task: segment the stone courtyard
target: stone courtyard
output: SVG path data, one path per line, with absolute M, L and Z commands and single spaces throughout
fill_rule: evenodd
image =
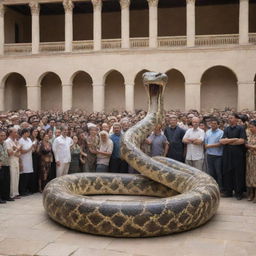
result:
M 6 255 L 41 256 L 139 256 L 165 256 L 169 255 L 176 256 L 216 256 L 256 256 L 256 205 L 245 200 L 237 201 L 233 198 L 221 199 L 220 206 L 216 216 L 207 224 L 195 230 L 179 234 L 168 236 L 155 238 L 133 239 L 102 237 L 84 234 L 66 229 L 50 220 L 45 213 L 42 203 L 41 193 L 35 195 L 23 198 L 0 206 L 0 256 Z M 117 200 L 121 198 L 117 196 Z

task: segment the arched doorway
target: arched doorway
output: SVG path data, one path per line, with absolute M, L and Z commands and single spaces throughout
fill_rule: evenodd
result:
M 58 75 L 52 72 L 48 72 L 48 73 L 44 75 L 41 81 L 41 105 L 42 110 L 61 110 L 62 108 L 62 90 L 61 81 Z
M 201 79 L 201 110 L 209 110 L 215 108 L 222 110 L 226 108 L 232 108 L 237 109 L 238 93 L 237 78 L 233 71 L 226 67 L 222 66 L 214 66 L 205 71 Z
M 175 69 L 171 69 L 170 71 L 166 72 L 166 73 L 168 77 L 168 82 L 165 90 L 164 97 L 164 106 L 165 110 L 179 110 L 184 111 L 185 107 L 185 79 L 182 73 L 179 71 Z
M 142 77 L 143 73 L 147 72 L 149 70 L 142 70 L 136 75 L 135 79 L 134 96 L 134 100 L 135 110 L 147 110 L 148 107 L 147 106 L 148 99 L 147 96 L 143 83 L 143 81 Z
M 108 113 L 114 110 L 125 110 L 125 90 L 124 79 L 121 73 L 115 70 L 113 70 L 107 74 L 105 81 L 105 109 Z
M 91 76 L 87 73 L 82 71 L 78 71 L 75 75 L 73 79 L 73 95 L 72 93 L 73 100 L 72 100 L 74 109 L 82 109 L 87 111 L 88 112 L 92 112 L 93 108 L 93 95 L 92 80 Z
M 27 107 L 27 93 L 26 82 L 23 76 L 17 73 L 11 73 L 7 78 L 4 85 L 4 90 L 5 88 L 4 95 L 4 102 L 5 110 L 13 110 L 26 109 Z

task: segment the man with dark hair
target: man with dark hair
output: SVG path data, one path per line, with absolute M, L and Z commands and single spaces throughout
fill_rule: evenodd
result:
M 246 135 L 245 131 L 243 127 L 238 125 L 237 124 L 239 117 L 237 114 L 233 113 L 228 116 L 229 126 L 225 128 L 223 138 L 219 141 L 223 146 L 223 181 L 224 197 L 232 197 L 233 191 L 235 191 L 235 195 L 237 200 L 241 200 L 243 192 L 245 188 L 245 145 Z
M 169 118 L 169 126 L 164 130 L 164 134 L 166 137 L 169 143 L 169 146 L 167 156 L 168 157 L 181 162 L 184 162 L 184 156 L 185 158 L 184 151 L 184 145 L 182 141 L 183 138 L 185 134 L 185 130 L 179 127 L 177 124 L 178 121 L 177 116 L 173 115 L 172 114 Z
M 70 137 L 66 136 L 68 135 L 68 128 L 67 126 L 63 126 L 62 128 L 61 126 L 61 135 L 54 140 L 53 145 L 53 150 L 55 158 L 56 164 L 56 173 L 57 177 L 68 174 L 69 167 L 71 160 L 71 153 L 70 148 L 73 143 L 73 141 Z
M 222 189 L 222 161 L 223 147 L 220 142 L 220 138 L 221 139 L 223 135 L 223 131 L 218 128 L 219 124 L 219 123 L 218 119 L 213 117 L 210 122 L 211 129 L 210 129 L 206 132 L 205 139 L 206 159 L 207 159 L 208 173 L 215 179 L 218 184 L 220 188 L 221 191 Z
M 110 172 L 115 173 L 128 173 L 128 163 L 127 165 L 126 161 L 122 160 L 120 154 L 120 143 L 122 135 L 121 131 L 121 127 L 120 123 L 116 122 L 114 122 L 112 128 L 113 126 L 113 133 L 110 137 L 110 138 L 113 142 L 113 151 L 110 159 L 109 168 Z

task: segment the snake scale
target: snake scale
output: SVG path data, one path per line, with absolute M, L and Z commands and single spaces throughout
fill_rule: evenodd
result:
M 160 157 L 151 158 L 140 150 L 140 145 L 151 132 L 158 123 L 162 122 L 163 116 L 163 95 L 167 80 L 167 76 L 160 73 L 148 72 L 143 75 L 143 81 L 148 94 L 149 108 L 146 117 L 126 132 L 121 141 L 121 156 L 134 168 L 140 172 L 139 174 L 84 173 L 68 175 L 54 179 L 46 187 L 43 193 L 43 201 L 44 207 L 50 217 L 57 222 L 69 228 L 92 234 L 119 237 L 147 237 L 165 235 L 192 229 L 204 224 L 213 217 L 217 210 L 220 196 L 218 185 L 212 177 L 192 167 L 168 158 Z M 139 200 L 121 201 L 91 197 L 99 194 L 126 195 L 134 195 L 155 196 L 149 200 Z

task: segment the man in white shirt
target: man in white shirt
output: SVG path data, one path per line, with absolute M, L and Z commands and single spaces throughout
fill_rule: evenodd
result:
M 53 150 L 55 158 L 56 164 L 56 176 L 58 177 L 68 174 L 69 167 L 71 160 L 71 156 L 70 147 L 72 146 L 73 142 L 73 140 L 69 137 L 67 136 L 68 132 L 68 128 L 65 126 L 63 127 L 61 127 L 61 135 L 54 140 L 53 145 Z
M 21 132 L 21 136 L 22 136 L 19 140 L 19 144 L 21 147 L 21 157 L 20 155 L 21 163 L 21 169 L 20 176 L 19 191 L 21 196 L 25 196 L 33 193 L 33 189 L 34 183 L 33 184 L 34 176 L 33 164 L 32 155 L 33 145 L 34 145 L 29 137 L 30 133 L 28 129 L 23 129 Z
M 21 148 L 17 140 L 18 136 L 17 129 L 13 128 L 10 128 L 8 132 L 10 134 L 9 135 L 8 139 L 4 143 L 8 153 L 10 161 L 10 181 L 11 179 L 10 188 L 10 197 L 16 199 L 20 198 L 19 191 L 18 192 L 19 184 L 19 179 L 20 173 L 19 164 L 19 160 Z
M 192 124 L 193 128 L 188 129 L 185 134 L 183 138 L 183 143 L 187 144 L 186 163 L 187 164 L 200 170 L 202 170 L 203 163 L 204 157 L 204 149 L 203 145 L 205 134 L 203 130 L 199 128 L 199 125 L 200 121 L 198 117 L 193 117 L 192 122 Z

